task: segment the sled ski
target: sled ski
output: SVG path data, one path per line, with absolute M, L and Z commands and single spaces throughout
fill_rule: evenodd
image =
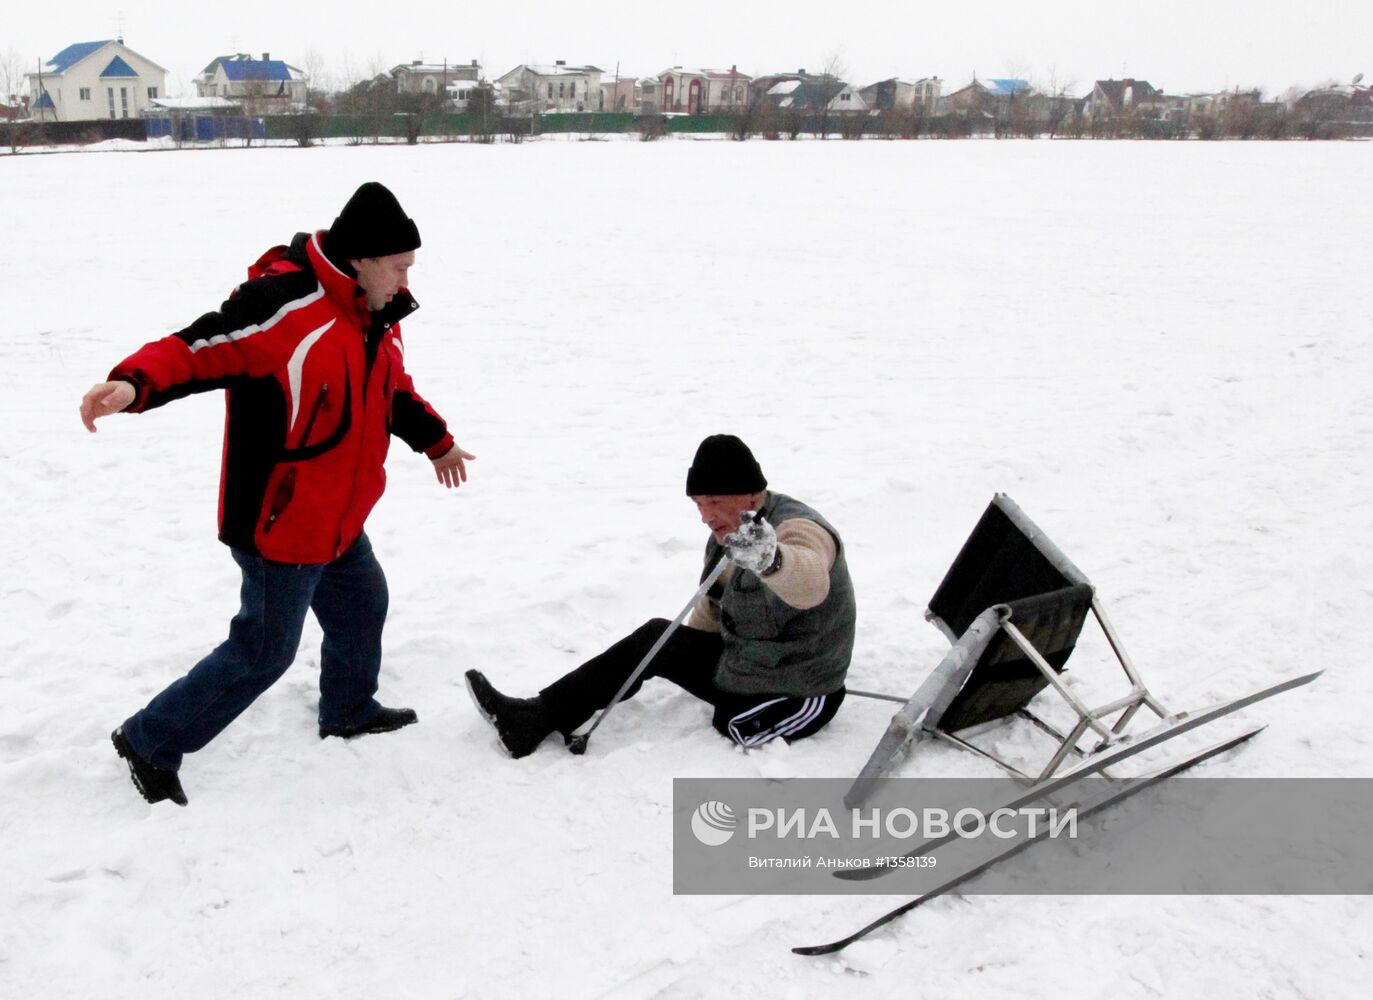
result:
M 888 912 L 852 934 L 827 944 L 795 947 L 791 950 L 797 955 L 812 956 L 834 954 L 919 906 L 952 890 L 981 874 L 999 862 L 1009 859 L 1048 836 L 1050 828 L 1046 825 L 1039 828 L 1035 834 L 1026 837 L 973 866 L 959 872 L 924 894 Z M 1259 733 L 1265 727 L 1261 726 L 1187 757 L 1153 773 L 1113 784 L 1097 794 L 1073 804 L 1079 818 L 1091 815 L 1187 769 L 1243 743 Z M 928 849 L 922 847 L 920 853 L 928 853 Z

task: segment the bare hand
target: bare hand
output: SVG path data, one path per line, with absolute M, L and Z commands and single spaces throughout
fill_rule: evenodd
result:
M 136 396 L 135 386 L 126 381 L 110 381 L 94 385 L 83 397 L 80 407 L 80 415 L 85 428 L 92 433 L 96 431 L 95 420 L 123 410 L 133 402 Z
M 476 456 L 464 450 L 455 443 L 444 455 L 436 459 L 431 460 L 435 470 L 437 479 L 440 483 L 449 488 L 456 488 L 467 479 L 465 460 L 474 460 Z

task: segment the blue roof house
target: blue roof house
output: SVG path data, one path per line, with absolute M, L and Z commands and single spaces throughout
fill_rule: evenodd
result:
M 26 73 L 33 117 L 45 121 L 79 121 L 142 117 L 153 101 L 166 96 L 166 69 L 124 45 L 123 38 L 69 44 L 45 63 L 39 71 Z
M 224 98 L 236 101 L 249 116 L 300 111 L 306 104 L 309 81 L 305 73 L 283 61 L 273 59 L 265 52 L 260 60 L 243 53 L 216 57 L 194 80 L 198 96 Z
M 1033 96 L 1033 90 L 1028 82 L 1020 79 L 978 79 L 974 77 L 971 83 L 939 99 L 938 112 L 944 114 L 956 114 L 972 119 L 978 118 L 996 121 L 1004 121 L 1011 117 L 1011 109 L 1017 101 L 1024 102 Z

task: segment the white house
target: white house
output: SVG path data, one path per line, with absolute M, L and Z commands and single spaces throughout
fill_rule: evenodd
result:
M 459 112 L 467 110 L 474 91 L 482 85 L 480 81 L 475 79 L 466 79 L 448 83 L 445 94 L 451 108 Z M 494 104 L 500 104 L 500 90 L 492 85 Z
M 732 68 L 727 70 L 707 69 L 686 69 L 676 66 L 659 73 L 658 79 L 661 85 L 661 111 L 697 114 L 747 106 L 749 86 L 753 78 Z
M 395 81 L 397 92 L 403 94 L 419 94 L 440 95 L 455 82 L 476 82 L 480 79 L 481 68 L 477 60 L 473 60 L 468 64 L 426 63 L 421 60 L 415 60 L 410 63 L 398 65 L 390 70 L 390 74 Z
M 236 101 L 250 114 L 267 114 L 297 110 L 306 104 L 309 82 L 305 72 L 280 60 L 272 60 L 269 53 L 264 53 L 259 61 L 242 52 L 214 59 L 195 79 L 197 94 L 202 97 L 221 97 Z
M 594 111 L 600 109 L 601 81 L 602 70 L 593 66 L 569 66 L 561 59 L 553 65 L 520 65 L 497 80 L 512 106 L 527 111 Z
M 29 85 L 31 116 L 39 121 L 75 121 L 141 117 L 152 101 L 165 95 L 167 70 L 126 46 L 121 39 L 70 44 L 48 61 L 40 71 L 25 74 Z

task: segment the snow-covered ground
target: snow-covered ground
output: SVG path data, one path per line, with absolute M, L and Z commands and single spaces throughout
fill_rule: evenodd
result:
M 900 901 L 891 897 L 674 897 L 671 893 L 671 779 L 675 776 L 851 776 L 866 759 L 894 706 L 853 698 L 821 737 L 744 755 L 710 731 L 707 708 L 661 682 L 620 708 L 580 759 L 552 743 L 521 762 L 502 757 L 461 686 L 474 665 L 515 693 L 529 693 L 652 615 L 674 615 L 694 589 L 704 532 L 681 488 L 699 438 L 725 430 L 749 440 L 774 486 L 812 502 L 844 532 L 861 608 L 851 686 L 909 694 L 946 647 L 921 611 L 993 491 L 1007 491 L 1092 578 L 1146 677 L 1171 706 L 1195 706 L 1322 666 L 1319 682 L 1247 713 L 1272 724 L 1256 741 L 1202 769 L 1207 775 L 1368 776 L 1373 435 L 1370 144 L 678 141 L 208 151 L 17 157 L 0 162 L 5 334 L 0 339 L 0 493 L 6 500 L 0 640 L 0 997 L 565 997 L 1058 996 L 1091 993 L 1222 998 L 1361 996 L 1373 905 L 1362 897 L 971 897 L 939 900 L 835 959 L 798 959 L 787 948 L 845 934 Z M 394 449 L 389 490 L 369 525 L 393 593 L 381 697 L 420 710 L 421 725 L 384 738 L 320 742 L 314 726 L 319 634 L 311 622 L 294 670 L 181 772 L 192 806 L 145 806 L 109 747 L 109 730 L 219 641 L 236 604 L 237 570 L 214 534 L 222 402 L 207 395 L 83 431 L 76 402 L 119 358 L 215 305 L 263 248 L 331 219 L 356 184 L 383 179 L 419 221 L 425 243 L 411 278 L 422 309 L 406 326 L 408 367 L 477 459 L 461 491 L 443 492 L 422 458 Z M 984 774 L 973 757 L 926 746 L 903 774 Z

